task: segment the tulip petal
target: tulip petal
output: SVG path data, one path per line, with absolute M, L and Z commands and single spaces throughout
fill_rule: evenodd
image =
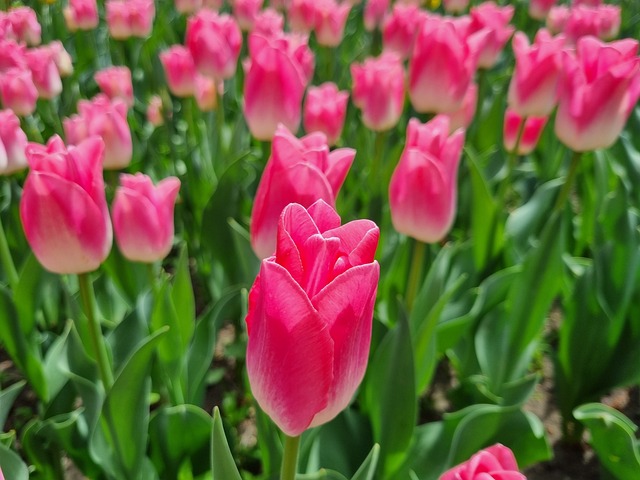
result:
M 323 199 L 319 199 L 310 206 L 307 210 L 310 215 L 317 226 L 318 230 L 322 232 L 339 227 L 341 222 L 340 218 L 336 211 Z
M 353 221 L 334 229 L 326 231 L 322 234 L 325 238 L 334 237 L 340 238 L 343 249 L 349 256 L 349 262 L 353 266 L 370 263 L 374 260 L 376 250 L 379 238 L 379 230 L 376 224 L 369 220 L 364 219 Z

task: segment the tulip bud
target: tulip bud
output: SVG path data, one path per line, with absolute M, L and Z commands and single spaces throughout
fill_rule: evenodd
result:
M 260 406 L 284 433 L 290 436 L 297 436 L 307 429 L 326 423 L 338 415 L 350 402 L 365 373 L 370 346 L 373 310 L 379 277 L 379 265 L 374 259 L 379 236 L 378 226 L 368 220 L 356 220 L 341 226 L 340 216 L 327 204 L 320 200 L 307 209 L 298 204 L 289 204 L 279 218 L 277 247 L 274 256 L 264 260 L 249 295 L 249 306 L 246 320 L 248 336 L 246 363 L 249 380 L 253 394 Z
M 180 187 L 180 181 L 174 177 L 166 178 L 154 186 L 150 178 L 142 173 L 138 173 L 134 175 L 120 174 L 120 185 L 116 190 L 112 209 L 114 230 L 117 244 L 124 257 L 132 261 L 149 263 L 160 260 L 167 256 L 171 248 L 174 234 L 174 223 L 173 218 L 175 201 Z

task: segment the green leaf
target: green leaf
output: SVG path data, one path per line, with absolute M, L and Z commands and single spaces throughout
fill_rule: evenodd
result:
M 21 322 L 21 326 L 24 334 L 27 335 L 35 329 L 35 315 L 39 298 L 39 287 L 44 271 L 41 265 L 31 252 L 24 263 L 20 273 L 20 279 L 14 294 L 14 298 Z
M 598 403 L 591 403 L 580 406 L 573 411 L 573 415 L 588 428 L 591 434 L 590 444 L 594 449 L 603 467 L 617 479 L 626 480 L 636 479 L 640 473 L 640 451 L 635 432 L 638 428 L 633 422 L 620 412 L 608 406 Z
M 310 474 L 296 474 L 296 480 L 348 480 L 346 477 L 339 473 L 331 470 L 322 469 L 317 472 Z
M 358 470 L 350 480 L 373 480 L 376 470 L 378 462 L 380 447 L 378 444 L 375 444 L 372 449 L 370 453 L 361 465 Z
M 26 383 L 25 381 L 19 381 L 7 388 L 0 391 L 0 431 L 4 431 L 3 427 L 5 423 L 9 412 L 15 400 L 24 387 Z
M 189 267 L 189 259 L 186 245 L 183 245 L 180 251 L 170 295 L 176 314 L 178 331 L 180 336 L 181 346 L 180 352 L 181 356 L 191 341 L 195 327 L 195 302 Z
M 211 465 L 213 480 L 242 480 L 229 447 L 223 428 L 222 421 L 218 407 L 215 406 L 213 416 L 213 426 L 211 436 Z
M 4 445 L 0 444 L 0 463 L 4 477 L 8 480 L 29 480 L 29 475 L 28 469 L 27 467 L 17 454 Z

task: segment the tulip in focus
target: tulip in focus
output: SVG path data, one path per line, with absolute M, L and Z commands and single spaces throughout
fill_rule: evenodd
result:
M 91 30 L 97 27 L 99 22 L 97 6 L 96 0 L 69 0 L 68 5 L 64 7 L 63 12 L 67 27 L 72 32 L 79 30 Z
M 134 98 L 131 72 L 127 66 L 113 66 L 100 70 L 94 74 L 94 78 L 100 89 L 108 98 L 112 99 L 119 98 L 125 102 L 130 109 L 134 104 Z
M 516 63 L 509 87 L 508 96 L 508 105 L 521 116 L 549 116 L 557 103 L 558 90 L 564 45 L 564 37 L 558 36 L 554 38 L 546 30 L 540 29 L 537 34 L 534 42 L 531 46 L 524 32 L 517 32 L 514 37 L 512 43 Z
M 112 228 L 109 216 L 102 173 L 103 142 L 98 138 L 92 137 L 76 146 L 63 151 L 47 152 L 44 147 L 38 148 L 27 147 L 27 157 L 30 169 L 25 182 L 20 204 L 20 215 L 27 240 L 39 262 L 49 271 L 60 274 L 74 274 L 90 272 L 98 268 L 108 255 L 112 244 Z
M 171 249 L 174 233 L 174 222 L 173 218 L 175 201 L 180 187 L 180 182 L 175 176 L 164 179 L 154 186 L 150 178 L 142 173 L 138 173 L 134 175 L 120 174 L 120 185 L 116 190 L 112 208 L 113 224 L 116 242 L 124 257 L 132 261 L 151 263 L 162 259 L 167 256 Z
M 25 68 L 23 69 L 14 67 L 0 74 L 0 98 L 4 107 L 13 110 L 16 115 L 21 116 L 26 116 L 31 114 L 35 111 L 38 96 L 38 92 L 32 78 L 31 71 Z
M 262 261 L 260 271 L 249 294 L 249 306 L 246 319 L 248 338 L 246 362 L 249 380 L 253 394 L 260 406 L 286 435 L 297 436 L 307 429 L 329 422 L 348 406 L 365 373 L 370 346 L 373 310 L 379 277 L 379 265 L 374 259 L 379 237 L 379 228 L 370 220 L 356 220 L 341 226 L 340 218 L 330 205 L 320 200 L 307 209 L 298 204 L 290 204 L 283 211 L 278 224 L 278 238 L 275 255 Z
M 172 94 L 178 97 L 187 97 L 192 96 L 195 92 L 196 67 L 190 52 L 187 48 L 181 45 L 174 45 L 159 54 L 160 59 L 163 66 L 168 87 Z
M 304 105 L 303 124 L 306 132 L 310 133 L 316 131 L 324 133 L 327 137 L 327 142 L 329 146 L 335 145 L 342 132 L 345 120 L 348 98 L 349 94 L 345 91 L 339 91 L 337 85 L 331 82 L 327 82 L 317 87 L 309 87 Z
M 242 34 L 235 20 L 231 16 L 204 9 L 188 19 L 186 38 L 186 43 L 197 69 L 201 74 L 212 78 L 225 79 L 231 78 L 235 73 L 242 42 Z
M 528 11 L 530 17 L 536 20 L 545 20 L 551 9 L 557 2 L 557 0 L 529 0 L 529 4 Z
M 449 470 L 440 476 L 439 480 L 526 480 L 525 476 L 519 472 L 515 457 L 510 449 L 499 443 L 475 453 L 469 460 Z
M 640 95 L 640 59 L 637 55 L 638 51 L 638 41 L 627 39 L 609 43 L 604 43 L 593 37 L 583 37 L 578 42 L 575 54 L 565 54 L 558 106 L 555 123 L 555 133 L 564 144 L 575 151 L 588 151 L 611 146 L 619 136 Z
M 313 56 L 307 44 L 296 37 L 283 35 L 268 38 L 253 32 L 249 37 L 249 47 L 250 61 L 246 63 L 247 67 L 244 88 L 244 115 L 250 131 L 257 140 L 271 140 L 279 123 L 283 123 L 290 131 L 297 131 L 301 119 L 302 101 L 305 89 L 312 75 Z
M 523 118 L 511 109 L 507 108 L 504 121 L 504 143 L 505 149 L 509 152 L 513 152 L 517 145 L 517 151 L 514 152 L 518 155 L 526 155 L 532 152 L 536 147 L 548 118 L 549 117 L 525 117 L 524 127 L 522 124 Z
M 405 78 L 403 66 L 398 56 L 392 53 L 383 53 L 380 57 L 367 59 L 361 64 L 351 64 L 351 73 L 353 82 L 352 89 L 352 95 L 353 103 L 362 111 L 362 121 L 367 128 L 376 131 L 386 131 L 397 124 L 403 111 L 405 94 Z
M 272 152 L 259 183 L 252 209 L 250 231 L 253 250 L 259 258 L 266 258 L 274 253 L 276 245 L 276 231 L 280 215 L 284 207 L 290 203 L 298 203 L 307 207 L 320 198 L 333 207 L 340 189 L 355 157 L 355 150 L 347 148 L 336 149 L 330 152 L 324 134 L 316 132 L 298 139 L 282 125 L 277 128 L 272 145 Z
M 389 194 L 392 223 L 397 231 L 425 243 L 434 243 L 443 239 L 452 227 L 456 212 L 457 194 L 457 172 L 464 140 L 464 131 L 460 129 L 450 135 L 450 121 L 447 115 L 439 115 L 424 125 L 414 118 L 409 121 L 405 148 L 390 181 Z
M 337 47 L 342 40 L 346 23 L 351 7 L 349 3 L 345 2 L 339 3 L 335 0 L 316 0 L 315 5 L 315 15 L 314 28 L 317 42 L 320 45 L 328 47 Z
M 4 165 L 0 165 L 0 175 L 7 175 L 23 169 L 27 167 L 27 162 L 25 150 L 27 146 L 27 138 L 25 133 L 20 127 L 20 122 L 15 113 L 11 110 L 0 110 L 0 142 L 3 146 L 6 154 L 6 161 Z

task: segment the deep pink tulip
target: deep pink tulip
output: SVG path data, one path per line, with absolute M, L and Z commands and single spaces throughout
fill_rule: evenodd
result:
M 25 54 L 25 58 L 32 75 L 33 82 L 38 92 L 39 98 L 51 99 L 59 95 L 62 91 L 62 83 L 60 73 L 56 63 L 55 52 L 48 48 L 43 47 L 29 49 Z
M 476 453 L 467 461 L 449 470 L 440 476 L 440 480 L 526 480 L 525 476 L 519 472 L 516 460 L 511 450 L 503 445 L 499 444 L 495 444 Z
M 149 123 L 155 127 L 161 126 L 164 122 L 163 107 L 163 103 L 161 97 L 157 95 L 153 95 L 149 100 L 147 105 L 146 116 Z
M 32 114 L 35 110 L 38 96 L 38 92 L 32 78 L 31 70 L 25 69 L 17 68 L 13 67 L 0 75 L 0 96 L 3 106 L 12 110 L 19 116 L 26 116 Z
M 485 32 L 467 37 L 454 21 L 433 16 L 429 16 L 423 23 L 417 37 L 414 50 L 409 63 L 409 96 L 414 109 L 421 113 L 451 113 L 459 110 L 473 78 L 476 69 L 479 50 L 477 46 L 486 36 Z
M 25 46 L 17 43 L 13 40 L 0 38 L 0 73 L 12 68 L 28 69 L 28 68 L 25 56 L 27 50 Z
M 11 24 L 13 33 L 18 41 L 25 43 L 30 46 L 35 46 L 40 44 L 41 40 L 41 27 L 37 19 L 35 11 L 32 8 L 24 6 L 26 7 L 16 7 L 9 10 L 7 14 L 8 19 Z
M 291 0 L 287 10 L 287 16 L 290 28 L 292 32 L 306 34 L 310 33 L 313 28 L 315 20 L 315 0 Z
M 575 55 L 565 53 L 558 108 L 555 123 L 555 133 L 562 142 L 575 151 L 586 151 L 609 147 L 616 141 L 640 95 L 640 59 L 637 55 L 638 49 L 638 41 L 629 39 L 608 43 L 604 43 L 594 37 L 582 37 L 578 42 Z
M 187 48 L 181 45 L 174 45 L 159 54 L 160 59 L 163 66 L 169 90 L 177 97 L 187 97 L 192 96 L 195 92 L 196 67 L 190 52 Z
M 321 199 L 333 206 L 355 156 L 355 150 L 347 148 L 336 149 L 330 152 L 324 134 L 316 132 L 298 139 L 281 124 L 273 137 L 272 152 L 264 171 L 257 190 L 252 211 L 250 231 L 252 247 L 259 258 L 266 258 L 274 253 L 276 244 L 276 229 L 281 212 L 286 205 L 295 202 L 307 207 Z
M 112 244 L 112 229 L 106 200 L 102 172 L 103 142 L 98 138 L 93 137 L 66 151 L 46 153 L 44 147 L 33 149 L 27 146 L 27 157 L 30 168 L 24 187 L 20 203 L 20 214 L 26 237 L 36 257 L 47 270 L 61 274 L 74 274 L 94 271 L 106 259 Z
M 576 6 L 580 6 L 582 5 L 594 7 L 600 6 L 603 2 L 603 0 L 572 0 L 571 4 L 575 7 Z
M 150 35 L 153 27 L 153 22 L 155 15 L 155 5 L 153 0 L 107 0 L 106 5 L 106 16 L 108 28 L 111 35 L 114 39 L 123 40 L 132 37 L 146 37 Z
M 484 30 L 487 34 L 482 42 L 478 60 L 478 67 L 487 69 L 493 67 L 496 63 L 506 43 L 512 35 L 515 30 L 513 26 L 509 25 L 514 13 L 514 9 L 513 5 L 499 6 L 492 1 L 488 1 L 471 8 L 470 13 L 471 20 L 468 32 L 470 35 Z
M 526 155 L 532 152 L 536 147 L 548 119 L 548 117 L 526 117 L 524 128 L 522 125 L 523 117 L 508 107 L 505 113 L 503 137 L 505 149 L 511 153 L 515 148 L 517 142 L 518 146 L 516 153 L 519 155 Z M 518 135 L 520 138 L 518 142 Z
M 318 44 L 327 47 L 336 47 L 341 43 L 343 36 L 347 18 L 351 10 L 351 5 L 346 2 L 339 3 L 335 0 L 315 0 L 315 11 L 314 30 Z
M 331 82 L 327 82 L 317 87 L 309 87 L 304 104 L 303 124 L 306 132 L 310 133 L 316 131 L 324 133 L 327 137 L 327 141 L 330 146 L 334 145 L 340 136 L 344 125 L 349 94 L 345 91 L 339 91 L 337 85 Z
M 371 31 L 377 28 L 380 28 L 386 15 L 390 5 L 390 0 L 366 0 L 363 16 L 364 24 L 366 30 Z
M 557 0 L 529 0 L 529 4 L 528 11 L 530 17 L 537 20 L 545 20 L 551 9 L 557 2 Z
M 105 5 L 106 13 L 106 19 L 110 35 L 117 40 L 124 40 L 131 37 L 132 35 L 131 27 L 129 19 L 129 11 L 126 4 L 124 2 L 117 0 L 108 0 Z
M 232 0 L 233 14 L 239 26 L 242 31 L 249 31 L 253 30 L 256 17 L 261 10 L 263 5 L 263 0 Z
M 306 210 L 300 204 L 290 204 L 283 211 L 278 224 L 278 240 L 275 255 L 262 261 L 259 274 L 249 294 L 249 307 L 246 319 L 248 336 L 247 355 L 247 370 L 252 391 L 259 405 L 286 435 L 297 436 L 307 429 L 329 422 L 348 406 L 365 373 L 370 345 L 373 310 L 379 277 L 379 265 L 374 259 L 379 236 L 379 228 L 370 220 L 356 220 L 343 225 L 334 209 L 320 199 Z
M 132 261 L 151 263 L 162 259 L 167 256 L 171 249 L 174 233 L 174 205 L 180 186 L 180 181 L 175 177 L 166 178 L 154 186 L 150 178 L 142 173 L 138 173 L 134 175 L 120 174 L 120 185 L 116 190 L 112 206 L 113 226 L 117 245 L 125 258 Z
M 91 100 L 79 100 L 78 105 L 79 114 L 63 120 L 64 129 L 68 144 L 72 145 L 77 144 L 90 136 L 100 136 L 105 144 L 104 163 L 104 169 L 119 169 L 128 166 L 132 157 L 132 137 L 127 121 L 127 105 L 120 99 L 111 100 L 103 94 L 99 94 Z
M 111 99 L 119 98 L 125 102 L 130 109 L 134 104 L 134 98 L 131 71 L 125 66 L 113 66 L 100 70 L 94 74 L 94 78 L 100 89 L 105 95 Z
M 231 78 L 235 73 L 242 42 L 242 34 L 236 22 L 231 16 L 224 14 L 219 14 L 213 11 L 203 9 L 193 16 L 189 18 L 187 27 L 186 44 L 192 56 L 197 69 L 202 74 L 213 78 L 224 79 Z
M 91 30 L 97 27 L 99 22 L 97 4 L 96 0 L 69 0 L 68 4 L 63 10 L 64 15 L 67 27 L 70 31 L 83 30 Z
M 530 45 L 525 33 L 517 32 L 514 37 L 512 43 L 516 63 L 509 87 L 508 96 L 508 105 L 521 116 L 549 116 L 557 103 L 559 81 L 562 64 L 562 58 L 565 40 L 563 36 L 551 37 L 548 31 L 541 29 L 537 34 L 534 43 Z
M 273 8 L 269 7 L 261 11 L 256 16 L 253 31 L 266 37 L 277 36 L 283 34 L 284 22 L 284 16 L 278 11 Z
M 446 13 L 462 13 L 468 8 L 469 4 L 469 0 L 443 0 L 443 7 Z
M 0 142 L 3 146 L 6 154 L 6 161 L 4 165 L 0 165 L 0 174 L 7 175 L 23 169 L 27 167 L 27 161 L 25 151 L 27 144 L 27 137 L 20 127 L 20 122 L 15 113 L 11 110 L 0 110 Z
M 313 70 L 313 55 L 307 45 L 294 37 L 282 35 L 268 38 L 253 32 L 249 37 L 249 47 L 250 61 L 246 63 L 247 67 L 244 88 L 244 115 L 252 135 L 259 140 L 270 140 L 281 122 L 291 131 L 297 131 L 301 119 L 302 99 Z
M 590 35 L 598 37 L 603 40 L 610 40 L 616 37 L 619 32 L 621 21 L 621 10 L 620 6 L 608 5 L 602 5 L 597 7 L 580 6 L 571 8 L 568 17 L 564 26 L 563 32 L 570 44 L 575 44 L 579 38 Z
M 380 57 L 367 59 L 361 64 L 351 64 L 352 88 L 352 95 L 353 103 L 361 110 L 363 123 L 368 128 L 375 131 L 382 131 L 390 129 L 397 124 L 403 111 L 405 95 L 405 78 L 404 69 L 400 59 L 395 53 L 383 53 Z
M 450 121 L 447 115 L 439 115 L 424 125 L 414 118 L 409 121 L 405 147 L 398 164 L 392 176 L 389 189 L 390 206 L 392 222 L 397 231 L 423 242 L 434 243 L 443 239 L 452 227 L 456 212 L 457 194 L 457 172 L 464 140 L 464 131 L 460 129 L 450 135 Z
M 427 15 L 418 5 L 413 5 L 395 4 L 390 14 L 385 17 L 382 24 L 383 42 L 384 50 L 394 52 L 400 56 L 403 60 L 408 58 L 412 52 L 416 37 Z

